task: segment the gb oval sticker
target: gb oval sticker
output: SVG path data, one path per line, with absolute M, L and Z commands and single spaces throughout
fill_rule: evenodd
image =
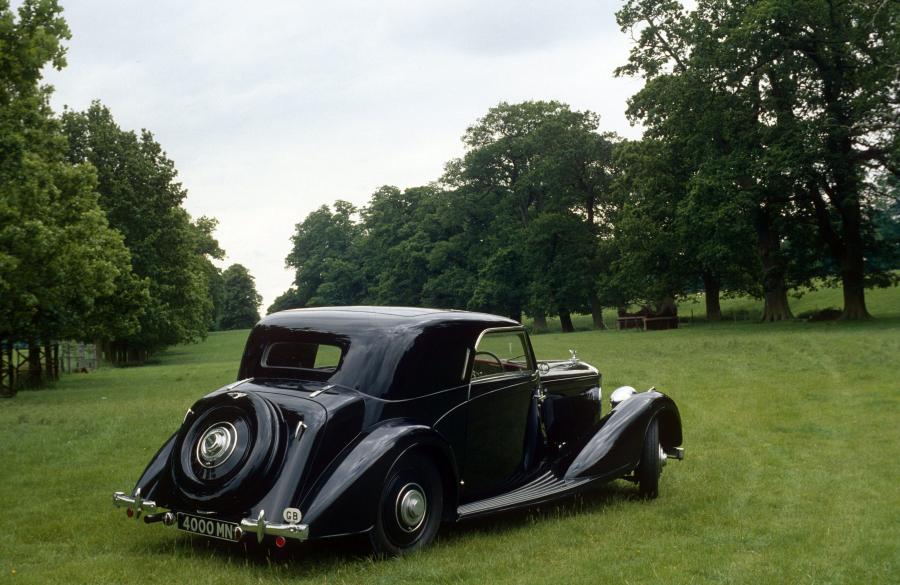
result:
M 302 517 L 300 510 L 296 508 L 285 508 L 283 512 L 283 517 L 286 522 L 290 524 L 296 524 L 300 522 Z

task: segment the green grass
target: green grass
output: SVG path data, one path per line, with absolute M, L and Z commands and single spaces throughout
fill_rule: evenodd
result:
M 789 296 L 790 308 L 795 316 L 811 311 L 816 311 L 828 308 L 842 309 L 843 303 L 841 288 L 820 288 L 813 291 L 801 291 L 801 296 Z M 745 296 L 722 296 L 720 302 L 723 321 L 758 321 L 762 314 L 763 304 L 761 300 Z M 868 311 L 875 317 L 900 316 L 900 292 L 896 287 L 869 289 L 865 292 Z M 680 299 L 678 306 L 679 317 L 688 324 L 706 321 L 705 296 L 701 293 Z M 592 330 L 591 315 L 573 315 L 573 324 L 577 330 Z M 604 323 L 611 328 L 615 328 L 617 315 L 615 308 L 606 308 L 603 313 Z M 561 331 L 558 317 L 548 316 L 548 331 L 552 333 Z M 531 325 L 530 319 L 525 323 Z
M 867 323 L 699 323 L 678 330 L 654 332 L 584 332 L 538 335 L 533 340 L 539 357 L 568 357 L 568 347 L 603 370 L 605 393 L 626 382 L 641 389 L 654 385 L 673 396 L 681 408 L 685 431 L 686 460 L 669 463 L 662 476 L 660 498 L 649 503 L 634 498 L 634 486 L 616 481 L 578 499 L 443 528 L 435 545 L 411 557 L 375 561 L 360 540 L 307 543 L 285 552 L 255 546 L 225 545 L 130 520 L 109 501 L 113 490 L 130 488 L 156 449 L 178 425 L 187 407 L 202 394 L 234 379 L 246 332 L 216 333 L 202 344 L 175 348 L 161 355 L 158 364 L 67 376 L 52 390 L 22 392 L 14 399 L 0 401 L 0 583 L 661 583 L 896 583 L 900 567 L 900 408 L 900 313 L 898 289 L 890 289 L 872 312 L 883 317 Z

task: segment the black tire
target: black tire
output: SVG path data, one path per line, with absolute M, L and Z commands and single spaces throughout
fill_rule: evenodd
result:
M 433 461 L 421 453 L 409 452 L 396 461 L 386 477 L 380 498 L 374 527 L 369 534 L 371 543 L 376 554 L 384 556 L 397 556 L 423 548 L 432 542 L 440 527 L 443 509 L 443 488 L 440 475 Z M 420 494 L 424 499 L 424 515 L 419 522 L 415 521 L 417 514 L 409 511 L 417 509 L 416 502 Z
M 651 422 L 646 433 L 641 455 L 641 460 L 635 472 L 638 483 L 639 494 L 643 497 L 649 499 L 657 498 L 659 493 L 659 480 L 662 469 L 660 457 L 660 447 L 658 421 L 655 417 Z

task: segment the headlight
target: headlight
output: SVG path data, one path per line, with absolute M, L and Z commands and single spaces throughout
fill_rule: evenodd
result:
M 632 386 L 623 386 L 618 388 L 611 394 L 610 399 L 611 407 L 614 408 L 619 404 L 637 393 L 637 392 Z

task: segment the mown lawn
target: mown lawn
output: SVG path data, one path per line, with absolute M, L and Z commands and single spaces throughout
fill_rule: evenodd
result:
M 871 308 L 877 319 L 867 323 L 697 324 L 674 331 L 547 334 L 533 337 L 539 357 L 568 357 L 567 348 L 577 348 L 581 358 L 602 367 L 606 393 L 626 382 L 641 389 L 654 385 L 673 396 L 682 409 L 687 459 L 666 466 L 658 501 L 635 500 L 633 486 L 618 481 L 576 500 L 443 528 L 434 547 L 410 557 L 380 561 L 369 558 L 363 542 L 352 540 L 300 545 L 289 551 L 217 544 L 163 527 L 131 521 L 111 506 L 111 492 L 130 488 L 155 450 L 177 426 L 187 406 L 204 393 L 234 379 L 246 332 L 215 333 L 203 344 L 175 348 L 161 355 L 157 364 L 68 376 L 52 390 L 24 392 L 0 403 L 0 583 L 398 583 L 897 583 L 900 572 L 900 293 L 890 288 Z

